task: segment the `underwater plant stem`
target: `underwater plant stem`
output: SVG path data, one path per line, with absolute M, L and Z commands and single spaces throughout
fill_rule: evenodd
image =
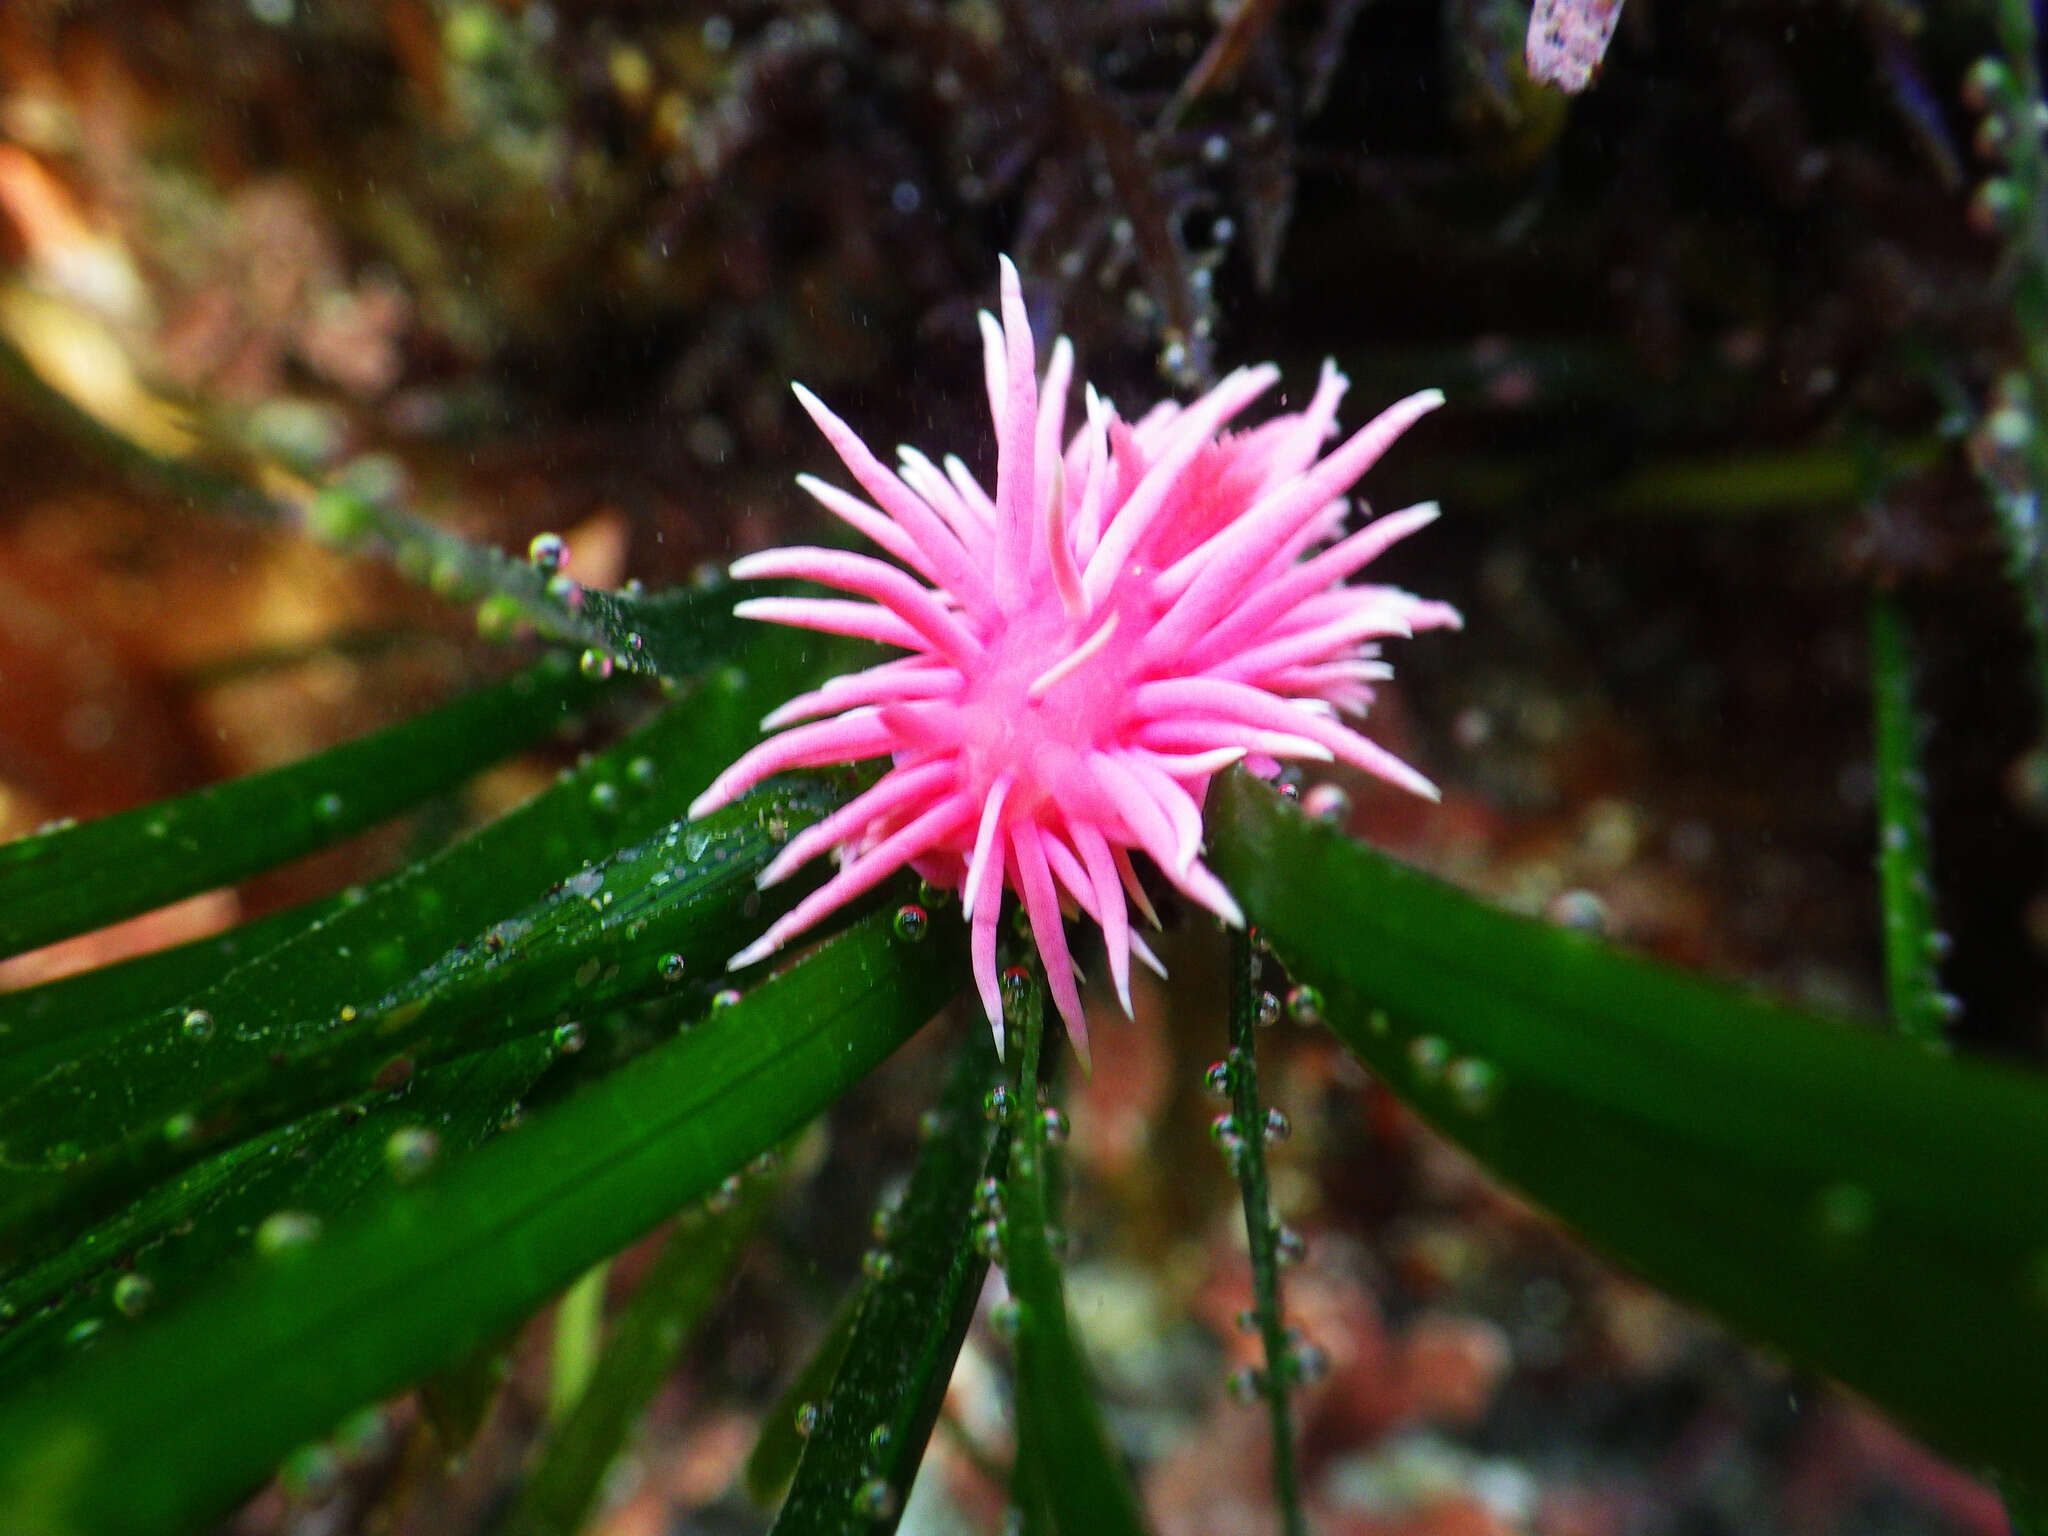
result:
M 2041 413 L 2048 408 L 2048 154 L 2037 119 L 2043 104 L 2042 79 L 2038 63 L 2038 25 L 2033 0 L 1997 0 L 1994 12 L 1997 35 L 2016 90 L 2018 110 L 2006 153 L 2008 178 L 2015 193 L 2016 218 L 2008 251 L 2013 271 L 2012 309 L 2021 347 L 2030 426 L 2020 447 L 2028 487 L 2024 495 L 1993 485 L 1992 500 L 2008 546 L 2009 563 L 2030 628 L 2044 719 L 2048 719 L 2048 539 L 2042 538 L 2041 519 L 2048 502 L 2048 436 L 2040 428 Z
M 1942 990 L 1937 964 L 1943 941 L 1936 924 L 1930 876 L 1931 861 L 1921 751 L 1922 722 L 1913 697 L 1913 661 L 1907 622 L 1894 596 L 1879 592 L 1871 601 L 1869 636 L 1878 819 L 1878 856 L 1888 1002 L 1894 1025 L 1902 1036 L 1939 1053 L 1947 1048 L 1946 1027 L 1954 1011 L 1954 1001 Z
M 1249 932 L 1238 928 L 1231 933 L 1229 1026 L 1231 1046 L 1229 1060 L 1233 1110 L 1240 1138 L 1231 1160 L 1241 1189 L 1253 1283 L 1254 1307 L 1266 1365 L 1260 1382 L 1271 1421 L 1273 1491 L 1287 1536 L 1309 1536 L 1300 1496 L 1295 1437 L 1289 1398 L 1294 1375 L 1294 1352 L 1284 1330 L 1280 1305 L 1279 1264 L 1264 1148 L 1264 1110 L 1260 1101 L 1256 1063 L 1257 959 Z
M 1017 1461 L 1011 1495 L 1030 1532 L 1059 1532 L 1061 1536 L 1142 1536 L 1146 1529 L 1138 1496 L 1110 1437 L 1094 1384 L 1069 1314 L 1055 1232 L 1059 1167 L 1049 1126 L 1057 1120 L 1037 1099 L 1040 1083 L 1049 1077 L 1043 1053 L 1045 985 L 1039 972 L 1011 971 L 1005 978 L 1004 1019 L 1015 1048 L 1016 1090 L 1008 1111 L 1011 1136 L 1003 1226 L 1007 1282 L 1019 1309 L 1014 1347 L 1017 1375 Z

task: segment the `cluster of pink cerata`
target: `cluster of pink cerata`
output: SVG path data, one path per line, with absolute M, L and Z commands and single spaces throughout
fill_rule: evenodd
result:
M 1362 713 L 1386 670 L 1376 639 L 1460 623 L 1455 609 L 1387 586 L 1345 584 L 1381 552 L 1438 515 L 1430 503 L 1380 517 L 1345 535 L 1348 490 L 1400 434 L 1443 400 L 1433 389 L 1400 400 L 1325 456 L 1347 380 L 1328 363 L 1306 408 L 1233 433 L 1227 426 L 1279 378 L 1272 365 L 1236 370 L 1190 406 L 1162 403 L 1129 424 L 1090 387 L 1080 428 L 1064 441 L 1074 354 L 1060 338 L 1040 379 L 1016 270 L 1002 262 L 1001 321 L 983 314 L 986 384 L 998 449 L 992 497 L 956 457 L 940 465 L 907 446 L 893 471 L 807 389 L 795 391 L 869 500 L 806 476 L 799 483 L 893 560 L 810 546 L 766 551 L 733 563 L 736 578 L 803 578 L 849 598 L 765 597 L 739 603 L 742 616 L 879 641 L 906 653 L 791 700 L 762 723 L 783 730 L 733 763 L 691 808 L 703 816 L 777 771 L 887 757 L 892 765 L 871 788 L 793 838 L 760 877 L 764 888 L 830 849 L 842 867 L 732 961 L 752 964 L 908 863 L 931 885 L 960 890 L 978 991 L 1001 1044 L 1002 1014 L 995 955 L 1004 887 L 1018 892 L 1060 1013 L 1085 1060 L 1088 1041 L 1062 911 L 1084 913 L 1101 927 L 1114 989 L 1128 1013 L 1130 957 L 1158 966 L 1130 919 L 1130 905 L 1157 923 L 1131 860 L 1141 850 L 1182 894 L 1232 925 L 1244 920 L 1230 894 L 1202 862 L 1202 804 L 1210 780 L 1233 761 L 1270 775 L 1282 760 L 1344 761 L 1433 799 L 1431 783 L 1338 718 Z

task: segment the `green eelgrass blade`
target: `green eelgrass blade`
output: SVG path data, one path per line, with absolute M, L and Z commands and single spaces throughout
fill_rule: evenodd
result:
M 241 879 L 385 820 L 551 732 L 596 697 L 599 689 L 558 654 L 531 669 L 399 725 L 279 769 L 219 784 L 186 796 L 0 845 L 0 956 L 18 953 Z
M 423 861 L 379 881 L 318 924 L 241 966 L 191 1003 L 203 1013 L 196 1039 L 186 1032 L 185 1007 L 138 1021 L 122 1038 L 167 1043 L 169 1030 L 182 1032 L 167 1061 L 182 1062 L 195 1091 L 207 1081 L 205 1063 L 190 1060 L 190 1049 L 242 1035 L 300 1036 L 385 993 L 537 900 L 580 869 L 665 827 L 756 732 L 760 713 L 804 675 L 804 664 L 786 636 L 770 634 L 748 650 L 739 668 L 716 671 L 688 699 L 518 809 Z M 88 1090 L 74 1145 L 12 1112 L 0 1118 L 0 1141 L 55 1151 L 52 1163 L 147 1131 L 126 1108 L 127 1095 L 156 1093 L 163 1061 L 147 1060 L 132 1079 L 95 1073 L 105 1060 L 105 1042 L 92 1038 L 50 1070 L 107 1091 L 96 1101 Z M 31 1168 L 0 1179 L 0 1247 L 12 1261 L 47 1253 L 67 1228 L 107 1213 L 120 1188 L 88 1189 L 95 1172 L 83 1166 L 67 1177 Z M 210 1127 L 182 1120 L 178 1158 L 203 1152 Z M 335 1082 L 330 1103 L 371 1091 L 370 1081 Z M 34 1213 L 60 1209 L 66 1217 L 51 1230 L 34 1230 Z M 113 1183 L 129 1189 L 142 1174 L 133 1169 Z
M 990 1035 L 971 1027 L 942 1100 L 935 1131 L 926 1141 L 900 1206 L 888 1217 L 886 1241 L 869 1252 L 868 1278 L 842 1361 L 803 1448 L 795 1479 L 773 1529 L 776 1536 L 862 1536 L 893 1531 L 929 1437 L 986 1275 L 988 1260 L 975 1246 L 976 1200 L 984 1180 L 1001 1178 L 1009 1139 L 983 1115 L 983 1100 L 1000 1079 Z
M 1017 1042 L 1017 1085 L 1011 1110 L 1013 1139 L 1004 1225 L 1007 1280 L 1017 1307 L 1015 1348 L 1018 1436 L 1024 1510 L 1048 1515 L 1059 1536 L 1138 1536 L 1145 1530 L 1134 1489 L 1110 1444 L 1093 1383 L 1067 1313 L 1063 1283 L 1047 1231 L 1056 1219 L 1047 1190 L 1051 1175 L 1045 1116 L 1037 1102 L 1043 1028 L 1043 990 L 1035 979 L 1010 991 L 1005 1020 Z
M 260 918 L 214 935 L 0 995 L 0 1100 L 7 1098 L 57 1063 L 98 1049 L 108 1037 L 215 984 L 230 971 L 334 913 L 341 898 L 327 898 Z
M 420 1067 L 546 1029 L 580 1042 L 585 1020 L 626 1004 L 664 996 L 687 976 L 721 973 L 725 959 L 758 929 L 755 876 L 789 834 L 834 801 L 817 786 L 801 782 L 764 789 L 696 824 L 677 824 L 577 874 L 533 905 L 514 912 L 384 991 L 367 985 L 360 1000 L 323 1016 L 225 1028 L 261 1002 L 238 975 L 198 997 L 199 1013 L 171 1012 L 88 1057 L 67 1062 L 0 1107 L 11 1177 L 0 1182 L 0 1220 L 49 1234 L 189 1162 L 204 1145 L 278 1125 L 328 1104 L 400 1090 Z
M 832 1317 L 822 1338 L 770 1409 L 745 1467 L 744 1480 L 749 1497 L 759 1506 L 773 1505 L 786 1493 L 801 1458 L 810 1429 L 806 1425 L 830 1389 L 851 1340 L 863 1293 L 858 1289 L 849 1292 Z
M 697 588 L 642 595 L 581 586 L 567 571 L 548 571 L 488 546 L 476 544 L 433 522 L 342 481 L 319 490 L 306 504 L 308 528 L 325 541 L 348 549 L 379 548 L 406 574 L 422 579 L 450 600 L 480 600 L 479 623 L 493 633 L 526 625 L 547 638 L 584 647 L 592 669 L 607 673 L 617 670 L 678 680 L 712 664 L 731 649 L 739 624 L 730 611 L 737 600 L 761 589 L 713 575 Z
M 539 1035 L 481 1051 L 423 1072 L 404 1092 L 371 1106 L 349 1104 L 318 1112 L 222 1150 L 156 1187 L 37 1266 L 0 1284 L 0 1317 L 14 1319 L 0 1331 L 0 1391 L 56 1366 L 66 1349 L 94 1346 L 202 1287 L 218 1266 L 277 1234 L 328 1221 L 378 1188 L 420 1176 L 427 1168 L 460 1157 L 497 1134 L 524 1094 L 559 1056 L 554 1041 Z
M 572 1536 L 584 1528 L 601 1491 L 607 1470 L 623 1449 L 646 1406 L 724 1290 L 732 1272 L 765 1213 L 777 1180 L 756 1174 L 730 1195 L 722 1189 L 710 1207 L 685 1211 L 616 1322 L 579 1397 L 540 1447 L 538 1458 L 502 1528 L 512 1536 Z
M 822 1110 L 912 1034 L 961 981 L 965 964 L 950 936 L 910 946 L 877 914 L 702 1024 L 413 1189 L 390 1193 L 291 1253 L 252 1257 L 188 1304 L 0 1404 L 0 1527 L 24 1536 L 143 1536 L 184 1531 L 215 1517 L 298 1443 L 324 1432 L 355 1407 L 462 1358 L 558 1291 L 579 1273 L 721 1181 Z
M 1346 840 L 1239 773 L 1218 782 L 1210 818 L 1213 865 L 1295 977 L 1321 991 L 1321 1008 L 1340 1039 L 1434 1125 L 1595 1245 L 1661 1287 L 1859 1390 L 1955 1456 L 2039 1481 L 2048 1464 L 2048 1160 L 2048 1084 L 2007 1070 L 1931 1057 L 1922 1049 L 1790 1010 L 1602 947 L 1585 936 L 1510 917 Z

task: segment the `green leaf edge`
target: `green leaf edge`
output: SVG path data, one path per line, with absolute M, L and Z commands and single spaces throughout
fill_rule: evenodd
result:
M 912 1034 L 963 979 L 963 958 L 952 943 L 905 945 L 877 913 L 697 1028 L 415 1189 L 392 1192 L 285 1262 L 252 1260 L 182 1309 L 0 1405 L 0 1510 L 20 1536 L 168 1536 L 219 1515 L 295 1445 L 323 1433 L 349 1411 L 463 1357 L 568 1283 L 820 1112 Z
M 1773 1004 L 1496 910 L 1319 826 L 1241 772 L 1217 784 L 1210 819 L 1212 864 L 1296 980 L 1315 986 L 1336 1036 L 1427 1121 L 1610 1257 L 1759 1340 L 1858 1389 L 1949 1454 L 2038 1485 L 2048 1472 L 2048 1116 L 2048 1084 L 2008 1069 L 1932 1057 L 1919 1047 Z

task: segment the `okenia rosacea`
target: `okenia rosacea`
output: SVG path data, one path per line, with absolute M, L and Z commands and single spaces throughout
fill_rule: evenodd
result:
M 1084 1062 L 1087 1031 L 1062 922 L 1065 905 L 1099 924 L 1116 993 L 1128 1015 L 1130 957 L 1159 966 L 1131 925 L 1127 900 L 1157 925 L 1129 856 L 1142 850 L 1180 892 L 1234 926 L 1244 917 L 1202 860 L 1202 804 L 1211 778 L 1236 760 L 1269 777 L 1283 760 L 1345 761 L 1428 798 L 1437 793 L 1423 776 L 1336 718 L 1363 712 L 1386 669 L 1374 640 L 1462 622 L 1454 608 L 1385 586 L 1345 586 L 1346 578 L 1438 514 L 1429 503 L 1381 517 L 1333 543 L 1348 515 L 1344 495 L 1400 434 L 1444 398 L 1432 389 L 1399 401 L 1320 460 L 1348 381 L 1328 362 L 1307 408 L 1236 433 L 1224 428 L 1280 377 L 1272 365 L 1237 370 L 1189 407 L 1163 402 L 1130 424 L 1089 387 L 1084 422 L 1062 449 L 1074 355 L 1067 340 L 1056 341 L 1041 384 L 1016 269 L 1001 262 L 1001 322 L 982 314 L 986 383 L 998 450 L 993 498 L 956 457 L 939 466 L 907 446 L 894 473 L 801 384 L 794 391 L 871 502 L 804 475 L 804 489 L 905 568 L 865 555 L 807 546 L 770 550 L 734 562 L 735 578 L 801 578 L 866 600 L 760 597 L 736 605 L 746 617 L 879 641 L 908 653 L 795 698 L 763 720 L 764 731 L 808 720 L 746 752 L 690 808 L 700 817 L 782 770 L 889 757 L 893 766 L 869 789 L 793 838 L 759 877 L 764 889 L 831 848 L 843 867 L 732 960 L 736 968 L 759 960 L 908 863 L 933 887 L 961 890 L 976 985 L 1001 1047 L 1003 1018 L 995 955 L 1003 888 L 1018 892 L 1060 1013 Z

